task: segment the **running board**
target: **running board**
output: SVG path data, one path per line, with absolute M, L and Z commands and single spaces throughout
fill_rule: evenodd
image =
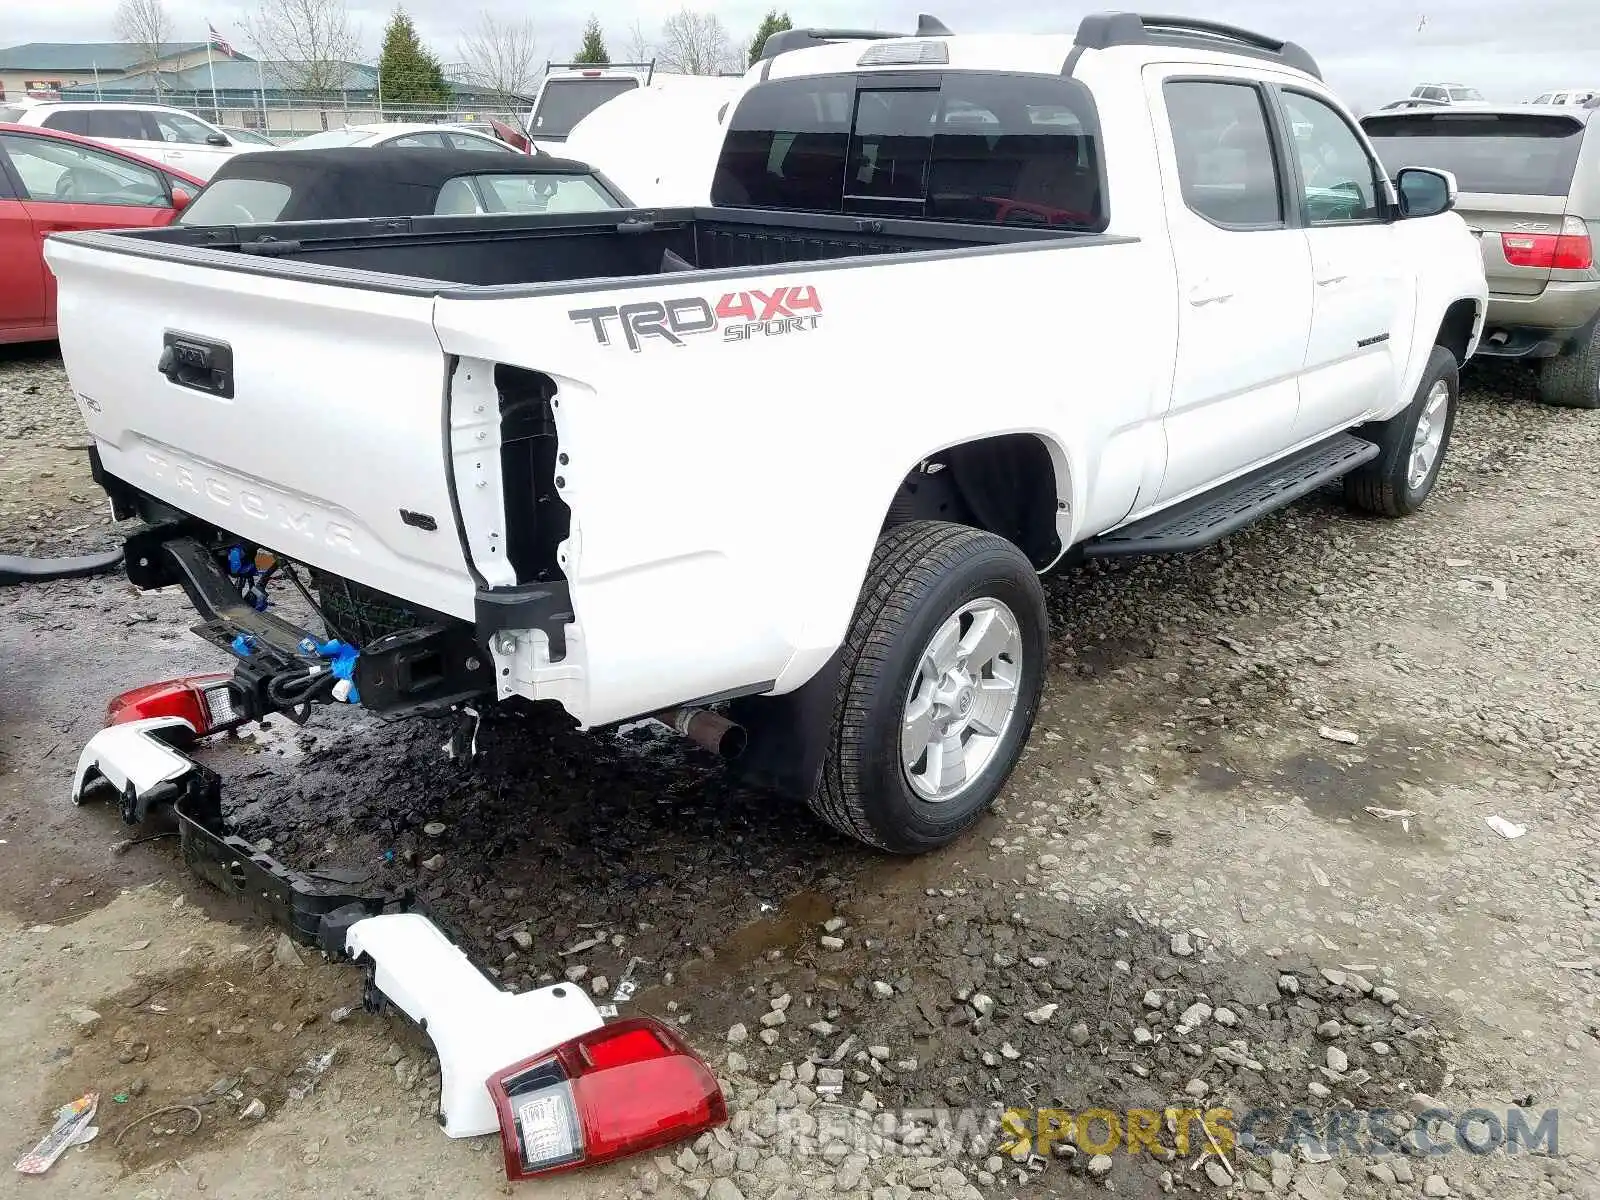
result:
M 1083 549 L 1086 559 L 1183 552 L 1207 546 L 1344 475 L 1378 455 L 1378 445 L 1344 432 L 1178 504 L 1085 543 Z

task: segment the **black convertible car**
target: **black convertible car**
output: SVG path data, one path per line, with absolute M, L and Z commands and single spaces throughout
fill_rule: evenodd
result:
M 436 149 L 332 148 L 251 152 L 228 159 L 176 220 L 189 227 L 410 216 L 556 212 L 589 212 L 633 207 L 617 187 L 584 163 L 545 156 L 487 155 L 478 151 Z

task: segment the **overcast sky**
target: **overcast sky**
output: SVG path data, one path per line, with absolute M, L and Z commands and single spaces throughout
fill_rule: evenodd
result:
M 1417 83 L 1447 81 L 1477 86 L 1489 99 L 1522 100 L 1555 87 L 1600 86 L 1600 2 L 1592 0 L 1420 0 L 1420 7 L 1384 0 L 1345 0 L 1341 3 L 1314 3 L 1309 0 L 1160 0 L 1159 11 L 1205 15 L 1301 42 L 1319 60 L 1328 79 L 1351 102 L 1369 108 L 1405 94 Z M 504 0 L 405 0 L 423 36 L 443 61 L 457 60 L 462 30 L 484 7 L 502 17 L 535 16 L 542 58 L 570 59 L 586 16 L 593 9 L 609 36 L 613 57 L 620 57 L 635 19 L 652 35 L 683 0 L 546 0 L 540 5 Z M 34 41 L 113 40 L 114 0 L 0 0 L 0 47 Z M 974 0 L 922 0 L 956 32 L 1071 32 L 1082 12 L 1118 7 L 1114 2 L 1077 9 L 1025 0 L 1006 6 Z M 794 0 L 787 8 L 796 24 L 840 27 L 914 28 L 916 9 L 882 0 Z M 259 0 L 166 0 L 180 40 L 203 38 L 208 20 L 246 52 L 250 50 L 241 19 Z M 770 0 L 691 0 L 690 7 L 716 12 L 737 40 L 747 43 Z M 392 0 L 348 0 L 371 54 L 392 7 Z

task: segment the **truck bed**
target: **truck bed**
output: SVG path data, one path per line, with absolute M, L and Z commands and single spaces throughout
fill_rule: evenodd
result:
M 747 210 L 700 208 L 560 215 L 399 218 L 225 227 L 168 227 L 132 233 L 74 235 L 74 239 L 102 249 L 249 272 L 314 279 L 320 283 L 412 293 L 439 292 L 439 283 L 518 290 L 581 280 L 650 276 L 684 270 L 713 270 L 882 255 L 1012 246 L 1067 239 L 1103 241 L 1104 237 L 1043 227 L 1005 227 Z M 236 251 L 238 262 L 222 264 L 209 251 Z M 331 266 L 336 272 L 301 269 Z

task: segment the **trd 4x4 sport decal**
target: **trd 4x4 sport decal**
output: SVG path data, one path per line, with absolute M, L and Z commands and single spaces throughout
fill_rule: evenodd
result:
M 674 346 L 683 346 L 686 337 L 720 330 L 724 342 L 746 341 L 758 337 L 780 336 L 816 328 L 822 310 L 815 286 L 779 287 L 769 292 L 757 290 L 725 294 L 713 304 L 703 297 L 686 297 L 613 306 L 569 310 L 569 319 L 578 324 L 588 323 L 600 345 L 611 345 L 614 331 L 619 328 L 629 349 L 638 353 L 647 338 L 659 338 Z

